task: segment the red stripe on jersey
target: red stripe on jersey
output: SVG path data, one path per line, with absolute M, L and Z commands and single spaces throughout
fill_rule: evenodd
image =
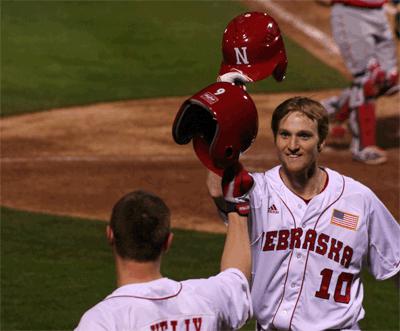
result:
M 274 321 L 277 313 L 279 310 L 280 306 L 282 303 L 284 297 L 288 276 L 290 265 L 294 250 L 292 250 L 290 256 L 285 279 L 283 291 L 281 299 L 275 312 L 272 321 L 272 325 L 274 325 Z M 289 212 L 293 219 L 295 228 L 297 228 L 295 218 L 293 214 L 285 202 L 282 198 L 280 198 L 283 203 Z
M 178 291 L 174 294 L 169 296 L 156 298 L 146 297 L 137 296 L 133 295 L 119 295 L 111 296 L 103 300 L 103 301 L 115 298 L 134 298 L 141 299 L 150 300 L 154 301 L 165 300 L 178 296 L 182 290 L 183 285 L 181 284 L 183 283 L 179 283 L 180 286 Z
M 307 251 L 307 255 L 304 269 L 302 281 L 300 289 L 295 306 L 290 320 L 289 329 L 291 329 L 292 322 L 298 303 L 300 297 L 302 292 L 303 286 L 304 284 L 305 274 L 307 267 L 308 259 L 310 251 L 310 246 L 309 246 Z M 341 192 L 337 199 L 334 201 L 323 210 L 317 220 L 314 226 L 314 232 L 316 228 L 319 221 L 324 213 L 339 200 L 343 194 L 345 187 L 345 181 L 343 175 L 342 177 L 343 186 Z

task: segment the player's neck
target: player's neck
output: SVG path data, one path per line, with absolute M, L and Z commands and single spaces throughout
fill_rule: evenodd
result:
M 162 278 L 160 271 L 160 259 L 156 261 L 148 262 L 139 262 L 131 260 L 124 260 L 117 256 L 115 259 L 116 272 L 117 276 L 117 285 L 118 287 L 129 284 L 140 283 L 148 282 Z
M 292 191 L 299 196 L 305 200 L 309 200 L 320 193 L 324 186 L 326 179 L 326 175 L 325 171 L 319 168 L 316 164 L 302 172 L 297 173 L 289 172 L 283 167 L 280 168 L 280 174 L 283 181 L 286 186 Z

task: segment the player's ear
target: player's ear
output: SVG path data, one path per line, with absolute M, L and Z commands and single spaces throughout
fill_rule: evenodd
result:
M 113 245 L 114 241 L 114 235 L 113 231 L 110 226 L 111 225 L 107 225 L 106 230 L 106 236 L 107 240 L 110 245 Z
M 319 143 L 318 144 L 317 149 L 318 147 L 318 152 L 321 152 L 325 145 L 325 140 Z
M 168 251 L 170 248 L 172 244 L 173 239 L 173 235 L 174 236 L 172 232 L 171 231 L 168 235 L 166 240 L 165 241 L 163 249 L 164 253 L 168 252 Z

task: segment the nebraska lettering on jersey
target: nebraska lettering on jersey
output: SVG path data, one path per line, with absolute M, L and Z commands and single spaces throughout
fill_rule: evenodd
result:
M 337 262 L 346 268 L 348 268 L 351 262 L 353 254 L 353 248 L 343 243 L 343 242 L 323 233 L 318 233 L 312 229 L 308 229 L 305 233 L 302 228 L 293 228 L 292 230 L 284 229 L 277 231 L 269 231 L 263 233 L 264 242 L 262 250 L 265 251 L 293 250 L 295 248 L 308 249 L 328 258 Z
M 153 331 L 161 331 L 168 330 L 175 331 L 177 330 L 179 325 L 183 325 L 185 327 L 184 331 L 201 331 L 202 322 L 202 318 L 200 317 L 190 319 L 186 319 L 182 321 L 174 320 L 167 320 L 159 322 L 150 326 L 150 330 Z

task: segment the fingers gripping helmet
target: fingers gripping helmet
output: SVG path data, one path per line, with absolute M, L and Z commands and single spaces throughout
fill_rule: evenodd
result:
M 223 60 L 220 69 L 219 76 L 228 72 L 239 70 L 249 77 L 254 81 L 262 80 L 272 74 L 277 81 L 281 81 L 284 79 L 288 62 L 283 41 L 279 27 L 275 20 L 266 13 L 256 12 L 250 12 L 240 15 L 231 20 L 224 31 L 222 45 Z
M 248 94 L 243 88 L 232 83 L 219 82 L 210 85 L 194 95 L 183 103 L 178 112 L 174 122 L 172 131 L 175 142 L 179 144 L 188 144 L 193 138 L 193 146 L 196 154 L 202 163 L 209 169 L 217 174 L 222 175 L 224 169 L 232 165 L 239 159 L 239 155 L 248 149 L 256 137 L 258 129 L 258 117 L 256 108 L 254 102 Z

